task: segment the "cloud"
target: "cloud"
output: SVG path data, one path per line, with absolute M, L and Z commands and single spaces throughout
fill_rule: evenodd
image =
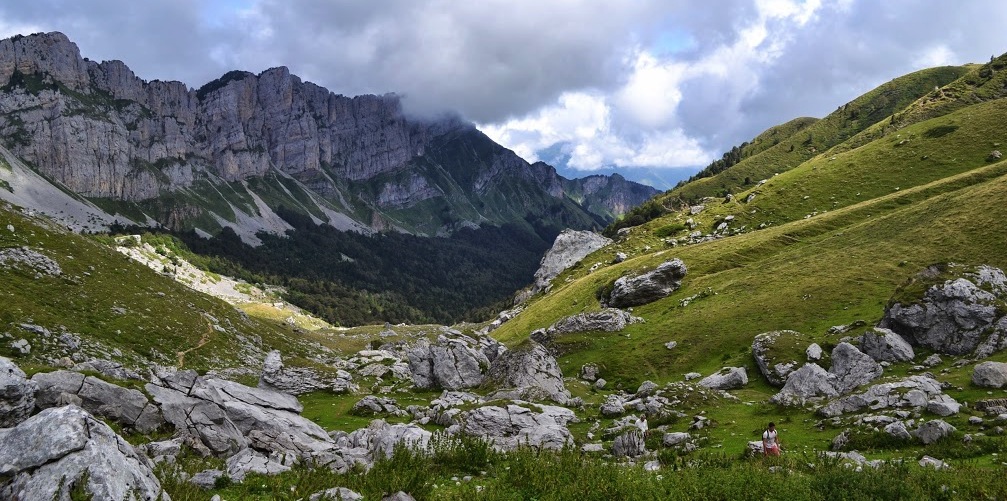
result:
M 771 126 L 798 116 L 820 116 L 891 78 L 926 66 L 982 61 L 1005 51 L 1001 34 L 1007 15 L 999 0 L 961 2 L 900 0 L 729 0 L 705 1 L 627 0 L 623 2 L 511 0 L 374 0 L 365 2 L 346 0 L 96 0 L 85 2 L 40 0 L 0 4 L 0 33 L 63 30 L 90 59 L 123 59 L 142 79 L 180 79 L 195 88 L 234 68 L 256 72 L 282 64 L 303 78 L 345 95 L 393 92 L 403 95 L 408 110 L 419 113 L 453 110 L 478 123 L 490 136 L 532 160 L 542 150 L 558 145 L 570 154 L 570 165 L 585 170 L 616 166 L 697 167 Z

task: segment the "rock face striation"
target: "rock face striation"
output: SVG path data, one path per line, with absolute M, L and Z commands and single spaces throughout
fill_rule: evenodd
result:
M 28 417 L 34 409 L 37 384 L 33 381 L 27 379 L 24 372 L 7 358 L 0 357 L 0 428 L 14 426 Z
M 556 214 L 576 227 L 588 228 L 648 199 L 657 191 L 619 178 L 567 180 L 546 164 L 529 164 L 456 117 L 425 121 L 406 118 L 397 95 L 345 97 L 294 76 L 283 66 L 255 74 L 235 70 L 195 90 L 178 81 L 142 81 L 121 61 L 96 62 L 82 58 L 76 45 L 59 32 L 0 39 L 0 109 L 0 130 L 10 149 L 46 176 L 85 196 L 139 202 L 187 188 L 214 197 L 216 185 L 242 192 L 243 201 L 216 197 L 213 203 L 232 206 L 229 211 L 192 201 L 169 204 L 149 213 L 162 224 L 181 228 L 203 215 L 252 238 L 256 229 L 282 233 L 285 223 L 273 212 L 280 204 L 269 196 L 270 190 L 254 190 L 247 181 L 262 178 L 292 194 L 285 205 L 298 208 L 338 228 L 365 231 L 397 228 L 430 235 L 485 223 L 502 224 L 533 214 L 549 218 Z M 395 214 L 433 199 L 451 209 L 429 224 L 411 223 Z M 486 195 L 501 187 L 508 189 L 507 202 Z

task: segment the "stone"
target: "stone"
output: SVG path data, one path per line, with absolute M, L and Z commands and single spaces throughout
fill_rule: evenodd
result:
M 896 421 L 889 424 L 884 427 L 884 432 L 892 437 L 903 440 L 908 440 L 912 438 L 912 434 L 908 431 L 904 422 L 900 421 Z
M 614 417 L 623 415 L 626 411 L 623 400 L 618 395 L 608 395 L 604 403 L 600 406 L 599 411 L 602 416 L 607 417 Z
M 782 330 L 762 333 L 755 336 L 751 348 L 753 357 L 760 371 L 772 386 L 781 387 L 785 384 L 788 374 L 801 365 L 795 357 L 788 353 L 781 347 L 806 343 L 806 336 L 796 331 Z
M 931 420 L 921 425 L 918 429 L 913 432 L 913 435 L 925 445 L 931 444 L 950 435 L 956 431 L 955 427 L 942 420 Z
M 142 453 L 152 460 L 155 464 L 163 462 L 174 463 L 177 456 L 181 453 L 184 440 L 180 437 L 162 441 L 150 442 L 136 447 L 137 451 Z
M 614 257 L 613 259 L 613 263 L 616 264 L 624 262 L 628 257 L 626 253 L 621 252 L 617 252 Z
M 832 365 L 829 371 L 837 377 L 836 389 L 841 394 L 846 393 L 881 376 L 884 369 L 874 360 L 849 343 L 841 342 L 833 350 L 831 355 Z
M 665 433 L 662 439 L 662 444 L 666 447 L 671 447 L 683 445 L 691 439 L 690 433 L 680 432 Z
M 961 405 L 951 397 L 946 395 L 939 395 L 928 402 L 926 407 L 928 412 L 944 417 L 956 414 L 960 411 Z
M 322 377 L 315 371 L 308 368 L 283 366 L 281 351 L 273 350 L 265 357 L 258 385 L 261 388 L 294 395 L 299 395 L 315 391 L 323 390 L 338 393 L 344 393 L 356 391 L 357 387 L 352 380 L 352 375 L 344 371 L 337 371 L 336 376 Z
M 594 232 L 567 229 L 559 234 L 551 247 L 542 258 L 539 268 L 534 274 L 533 293 L 545 290 L 556 276 L 594 252 L 610 244 L 612 240 Z
M 571 398 L 564 385 L 562 373 L 556 360 L 543 346 L 530 340 L 500 355 L 491 363 L 486 379 L 487 383 L 503 389 L 516 389 L 522 398 L 538 400 L 549 399 L 562 404 Z
M 217 469 L 209 469 L 198 472 L 191 477 L 188 482 L 205 490 L 213 489 L 220 478 L 224 476 L 225 472 Z
M 847 429 L 842 432 L 833 439 L 829 448 L 834 451 L 839 451 L 845 448 L 849 442 L 850 436 L 850 430 Z
M 6 479 L 0 485 L 0 498 L 32 500 L 69 499 L 69 492 L 85 474 L 88 480 L 82 489 L 94 499 L 120 499 L 168 500 L 152 470 L 153 464 L 107 426 L 79 407 L 69 405 L 62 407 L 46 409 L 11 428 L 0 430 L 0 478 Z
M 414 497 L 409 494 L 402 491 L 399 491 L 388 496 L 383 497 L 380 501 L 416 501 Z
M 314 493 L 309 496 L 309 501 L 363 501 L 363 496 L 356 492 L 344 487 L 336 487 Z
M 630 430 L 618 436 L 614 441 L 612 448 L 612 454 L 617 457 L 629 457 L 633 458 L 641 456 L 647 452 L 643 433 L 638 430 Z
M 414 384 L 419 388 L 440 388 L 448 390 L 458 390 L 480 386 L 485 381 L 485 373 L 502 348 L 497 342 L 485 336 L 478 339 L 454 333 L 453 336 L 441 335 L 434 344 L 423 340 L 410 347 L 407 351 L 410 370 Z M 486 353 L 493 355 L 493 360 Z
M 27 419 L 35 407 L 36 399 L 37 383 L 27 379 L 25 373 L 9 359 L 0 356 L 0 428 L 12 427 Z
M 255 473 L 265 475 L 275 475 L 290 470 L 290 467 L 280 463 L 253 450 L 247 448 L 241 450 L 236 454 L 228 458 L 226 462 L 227 474 L 230 479 L 235 482 L 242 483 L 247 473 Z
M 678 343 L 675 341 L 669 341 L 664 344 L 664 345 L 666 349 L 671 350 L 677 347 Z
M 368 450 L 369 459 L 373 461 L 381 457 L 390 458 L 393 454 L 395 447 L 401 445 L 409 448 L 422 450 L 426 448 L 433 434 L 414 424 L 390 424 L 381 419 L 371 420 L 368 426 L 350 433 L 348 439 L 350 446 Z
M 926 408 L 931 401 L 954 402 L 950 397 L 942 394 L 941 384 L 930 377 L 917 375 L 906 378 L 902 380 L 882 383 L 870 386 L 863 393 L 857 393 L 835 399 L 818 409 L 819 414 L 826 417 L 835 417 L 846 413 L 859 412 L 865 409 L 878 410 L 890 408 Z
M 593 386 L 597 389 L 599 390 L 604 389 L 607 384 L 606 380 L 602 378 L 598 378 L 595 382 Z
M 970 416 L 968 420 L 969 424 L 975 425 L 979 425 L 983 424 L 984 421 L 982 417 L 976 416 Z
M 816 362 L 822 359 L 823 353 L 823 349 L 817 343 L 813 343 L 808 346 L 805 353 L 808 361 Z
M 790 373 L 784 386 L 780 391 L 770 399 L 771 402 L 784 405 L 803 405 L 810 399 L 822 397 L 831 397 L 839 395 L 838 387 L 839 383 L 838 377 L 814 363 L 807 363 L 796 371 Z
M 748 383 L 748 379 L 746 371 L 744 367 L 724 367 L 719 371 L 699 381 L 697 384 L 707 388 L 721 390 L 727 390 L 740 388 L 744 386 Z
M 458 416 L 460 432 L 488 439 L 500 450 L 513 450 L 521 444 L 536 448 L 557 450 L 573 444 L 573 439 L 566 425 L 576 419 L 573 411 L 560 407 L 539 404 L 537 412 L 525 406 L 511 404 L 504 407 L 498 406 L 484 406 L 463 413 Z
M 937 366 L 943 362 L 942 358 L 937 354 L 932 354 L 923 361 L 922 365 L 929 368 Z
M 939 470 L 943 470 L 950 469 L 950 466 L 946 462 L 937 459 L 930 456 L 925 455 L 918 462 L 921 467 L 930 467 Z
M 859 349 L 876 361 L 899 362 L 909 362 L 916 356 L 912 347 L 904 338 L 890 330 L 882 328 L 874 328 L 863 334 L 859 340 Z
M 648 380 L 641 383 L 635 394 L 635 397 L 638 398 L 649 396 L 654 394 L 659 388 L 658 384 Z
M 145 380 L 138 372 L 124 367 L 121 363 L 105 359 L 92 359 L 74 365 L 72 370 L 77 372 L 92 371 L 97 372 L 108 378 L 122 380 L 132 379 L 133 380 Z M 61 341 L 65 338 L 61 334 Z
M 975 366 L 972 376 L 972 383 L 979 387 L 988 388 L 1002 388 L 1007 387 L 1007 363 L 997 362 L 983 362 Z
M 10 343 L 11 349 L 17 351 L 21 356 L 27 355 L 31 353 L 31 346 L 29 342 L 25 339 L 18 339 Z
M 150 433 L 161 427 L 165 422 L 158 407 L 150 402 L 144 394 L 138 390 L 124 388 L 91 376 L 86 376 L 76 372 L 62 370 L 49 373 L 38 373 L 32 377 L 38 388 L 36 396 L 36 406 L 41 409 L 63 405 L 68 395 L 76 397 L 75 403 L 90 413 L 112 420 L 127 427 L 133 428 L 142 433 Z
M 949 265 L 945 273 L 958 276 L 930 287 L 919 300 L 908 304 L 894 303 L 886 311 L 880 325 L 900 334 L 914 345 L 922 346 L 941 354 L 961 356 L 974 353 L 980 358 L 987 356 L 1007 346 L 1007 320 L 998 316 L 996 304 L 1002 304 L 1007 295 L 1007 291 L 1002 286 L 1003 271 L 984 266 L 971 270 Z M 916 280 L 924 280 L 931 275 L 940 276 L 940 270 L 927 269 Z
M 579 375 L 580 379 L 585 380 L 583 381 L 593 382 L 597 380 L 600 369 L 596 364 L 592 363 L 582 365 Z
M 309 501 L 360 501 L 364 499 L 363 496 L 356 492 L 344 487 L 337 487 L 317 492 L 309 496 Z
M 684 374 L 684 379 L 687 381 L 698 379 L 702 377 L 702 374 L 697 372 L 691 372 Z
M 26 246 L 20 247 L 11 247 L 0 249 L 0 267 L 9 268 L 20 268 L 28 270 L 39 275 L 58 277 L 62 275 L 62 270 L 59 264 L 39 251 Z
M 602 311 L 582 313 L 560 319 L 547 329 L 547 335 L 553 336 L 558 335 L 580 332 L 600 331 L 607 332 L 615 332 L 622 331 L 628 325 L 643 322 L 642 318 L 636 317 L 625 311 L 615 308 L 603 308 Z
M 654 270 L 639 275 L 622 277 L 615 281 L 611 292 L 608 297 L 608 304 L 613 307 L 620 308 L 646 304 L 668 296 L 680 287 L 682 278 L 687 274 L 687 268 L 679 258 L 664 262 Z
M 371 416 L 384 414 L 397 415 L 405 415 L 405 412 L 399 409 L 395 400 L 391 398 L 369 395 L 356 402 L 349 413 L 361 416 Z

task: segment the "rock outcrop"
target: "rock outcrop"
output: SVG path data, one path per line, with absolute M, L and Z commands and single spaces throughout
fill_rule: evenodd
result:
M 763 333 L 756 336 L 752 344 L 752 354 L 760 371 L 771 385 L 781 387 L 786 383 L 788 375 L 802 365 L 798 358 L 803 352 L 796 346 L 808 346 L 807 336 L 795 331 L 783 330 Z
M 744 386 L 748 383 L 747 373 L 744 367 L 724 367 L 719 371 L 699 381 L 697 384 L 707 388 L 721 390 L 727 390 L 740 388 Z
M 149 433 L 166 424 L 159 409 L 140 391 L 121 387 L 94 377 L 70 371 L 56 371 L 49 373 L 38 373 L 31 378 L 37 384 L 36 405 L 39 409 L 61 406 L 72 403 L 95 415 L 106 418 L 142 433 Z
M 910 344 L 898 334 L 888 329 L 880 328 L 874 328 L 863 334 L 859 339 L 859 349 L 876 361 L 899 362 L 911 361 L 915 356 L 915 352 Z
M 943 416 L 958 412 L 958 403 L 948 396 L 943 394 L 940 383 L 927 376 L 911 376 L 902 380 L 877 384 L 869 387 L 863 392 L 832 400 L 818 410 L 819 415 L 830 417 L 867 410 L 900 409 L 904 408 L 915 409 L 950 410 L 955 410 Z
M 411 374 L 415 385 L 419 388 L 440 388 L 448 390 L 457 390 L 475 387 L 481 385 L 491 364 L 504 350 L 503 346 L 491 338 L 483 336 L 477 339 L 457 333 L 449 335 L 441 335 L 434 344 L 423 340 L 410 347 L 407 352 Z
M 25 373 L 7 358 L 0 357 L 0 428 L 14 426 L 23 421 L 31 414 L 35 406 L 35 399 L 37 388 L 36 383 L 27 379 Z
M 1007 347 L 1007 316 L 1000 314 L 998 308 L 1003 308 L 1007 299 L 1007 278 L 1001 270 L 986 266 L 971 269 L 949 265 L 945 271 L 935 268 L 926 270 L 916 279 L 924 282 L 933 280 L 932 276 L 940 277 L 949 276 L 953 278 L 931 285 L 920 298 L 910 298 L 905 302 L 896 302 L 888 308 L 880 325 L 899 334 L 916 346 L 922 346 L 941 354 L 960 355 L 972 354 L 977 358 L 982 358 Z
M 530 340 L 524 344 L 506 352 L 495 359 L 489 369 L 486 382 L 500 389 L 495 396 L 499 398 L 510 398 L 528 400 L 552 400 L 562 404 L 567 403 L 571 396 L 564 386 L 563 375 L 555 358 L 542 345 Z
M 547 335 L 558 335 L 579 332 L 597 331 L 610 332 L 617 332 L 623 330 L 628 325 L 645 321 L 621 309 L 613 308 L 603 308 L 601 311 L 582 313 L 562 318 L 546 329 Z
M 931 444 L 949 436 L 956 431 L 956 428 L 943 420 L 931 420 L 921 425 L 918 429 L 913 432 L 913 435 L 925 445 Z
M 833 397 L 839 395 L 837 388 L 839 384 L 837 376 L 814 363 L 807 363 L 799 369 L 789 374 L 786 382 L 782 389 L 770 399 L 771 402 L 786 405 L 804 405 L 808 400 L 822 397 Z
M 322 390 L 330 391 L 336 393 L 343 393 L 356 391 L 357 385 L 353 383 L 352 376 L 348 371 L 338 370 L 334 377 L 322 377 L 315 371 L 308 368 L 296 367 L 285 367 L 282 361 L 282 354 L 277 350 L 273 350 L 266 356 L 258 385 L 261 388 L 296 395 Z
M 337 228 L 367 231 L 391 226 L 402 219 L 384 216 L 437 198 L 453 208 L 452 217 L 470 213 L 473 206 L 480 206 L 477 221 L 445 219 L 412 229 L 429 235 L 488 222 L 500 224 L 520 219 L 529 212 L 584 228 L 593 226 L 598 216 L 609 219 L 640 203 L 656 193 L 654 189 L 609 176 L 602 190 L 596 180 L 566 180 L 547 164 L 529 164 L 457 117 L 428 120 L 407 118 L 398 95 L 345 97 L 292 75 L 286 67 L 270 68 L 257 75 L 235 70 L 195 90 L 180 82 L 142 81 L 121 61 L 95 62 L 82 58 L 76 45 L 63 34 L 53 32 L 0 40 L 0 82 L 7 84 L 0 98 L 0 132 L 16 155 L 36 166 L 41 173 L 81 195 L 139 202 L 206 183 L 235 182 L 278 174 L 302 191 L 294 197 L 313 205 L 311 212 Z M 242 203 L 231 202 L 241 215 L 225 223 L 253 241 L 255 229 L 279 233 L 289 227 L 262 201 L 251 195 Z M 193 203 L 168 207 L 159 217 L 162 224 L 179 226 L 194 218 L 220 216 L 210 204 L 201 208 Z M 497 186 L 506 186 L 513 194 L 505 203 L 482 203 Z M 373 189 L 350 192 L 344 187 L 349 182 L 370 183 Z M 415 159 L 437 166 L 437 176 L 415 167 Z M 378 216 L 373 220 L 357 220 L 356 207 Z M 465 176 L 455 174 L 458 161 L 467 166 Z M 583 199 L 581 206 L 560 201 L 570 198 Z M 460 151 L 476 153 L 460 161 Z
M 1007 387 L 1007 363 L 997 362 L 983 362 L 975 366 L 971 380 L 977 386 L 985 388 L 1002 388 Z
M 561 232 L 556 238 L 552 246 L 543 257 L 540 263 L 539 269 L 535 272 L 532 293 L 547 289 L 553 279 L 565 270 L 595 251 L 611 243 L 611 239 L 591 231 L 581 231 L 568 229 Z
M 512 450 L 522 445 L 542 449 L 560 449 L 574 443 L 566 424 L 576 420 L 573 412 L 565 408 L 545 405 L 537 406 L 540 412 L 536 412 L 527 406 L 511 404 L 504 407 L 496 406 L 486 406 L 477 408 L 459 415 L 460 425 L 456 425 L 459 432 L 488 439 L 498 448 L 505 450 Z
M 168 500 L 152 470 L 153 464 L 105 424 L 77 406 L 69 405 L 47 409 L 12 428 L 0 429 L 0 498 L 31 500 L 70 500 L 70 490 L 79 487 L 94 499 L 111 500 Z
M 687 272 L 687 268 L 681 260 L 677 258 L 660 264 L 655 270 L 638 275 L 618 278 L 614 283 L 613 287 L 607 298 L 608 305 L 619 308 L 635 306 L 649 303 L 665 297 L 681 287 L 681 281 Z
M 878 363 L 851 344 L 843 342 L 838 344 L 831 354 L 832 365 L 829 371 L 837 376 L 837 391 L 841 394 L 846 393 L 881 376 L 883 369 Z

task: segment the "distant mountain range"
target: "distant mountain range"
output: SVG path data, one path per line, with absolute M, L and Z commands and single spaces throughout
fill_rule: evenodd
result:
M 422 120 L 404 115 L 397 95 L 345 97 L 299 78 L 282 66 L 257 74 L 234 70 L 195 90 L 178 81 L 142 81 L 121 61 L 94 62 L 82 57 L 76 45 L 60 32 L 17 36 L 0 41 L 0 112 L 0 136 L 11 153 L 78 203 L 93 203 L 105 213 L 139 223 L 212 235 L 229 226 L 247 243 L 259 244 L 256 232 L 281 233 L 292 227 L 276 213 L 281 207 L 339 229 L 365 233 L 392 231 L 428 236 L 443 236 L 482 225 L 525 224 L 533 220 L 552 227 L 589 228 L 603 226 L 658 191 L 615 175 L 566 179 L 545 163 L 530 164 L 454 115 Z M 68 201 L 56 195 L 36 198 L 37 209 L 66 219 Z M 95 230 L 111 217 L 91 217 L 70 223 Z M 0 191 L 0 197 L 19 197 L 17 185 Z

